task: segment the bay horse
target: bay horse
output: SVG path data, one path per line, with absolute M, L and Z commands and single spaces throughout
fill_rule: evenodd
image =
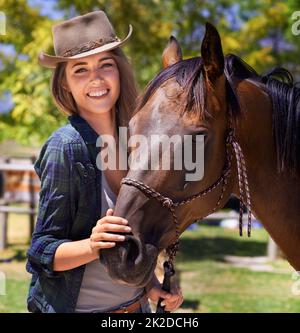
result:
M 162 55 L 163 69 L 148 85 L 129 124 L 130 135 L 140 134 L 149 138 L 152 134 L 177 135 L 205 135 L 204 150 L 205 154 L 204 177 L 199 181 L 186 182 L 184 170 L 138 170 L 130 169 L 121 186 L 114 212 L 115 216 L 121 216 L 127 219 L 132 229 L 132 233 L 126 236 L 126 240 L 115 247 L 101 252 L 101 259 L 112 278 L 134 286 L 145 286 L 151 278 L 156 264 L 158 254 L 164 249 L 169 249 L 168 253 L 172 260 L 176 253 L 179 235 L 193 222 L 224 206 L 232 193 L 236 195 L 248 209 L 248 235 L 250 235 L 251 215 L 252 211 L 284 253 L 288 261 L 296 270 L 300 269 L 300 89 L 296 87 L 289 72 L 281 68 L 277 68 L 265 75 L 260 76 L 239 57 L 231 54 L 224 57 L 219 33 L 213 25 L 207 23 L 205 34 L 201 47 L 201 56 L 183 60 L 180 45 L 172 35 Z

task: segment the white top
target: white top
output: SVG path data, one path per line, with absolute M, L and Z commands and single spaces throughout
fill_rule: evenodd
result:
M 85 270 L 75 310 L 75 312 L 104 312 L 109 309 L 120 306 L 120 305 L 136 298 L 144 289 L 132 287 L 119 284 L 110 278 L 103 264 L 102 265 L 98 259 L 87 264 Z M 108 208 L 114 208 L 116 200 L 116 196 L 110 188 L 105 177 L 104 172 L 102 172 L 101 201 L 101 217 L 105 216 L 106 212 Z

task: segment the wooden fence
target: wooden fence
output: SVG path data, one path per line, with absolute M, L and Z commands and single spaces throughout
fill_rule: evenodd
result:
M 7 239 L 8 217 L 10 213 L 19 214 L 26 214 L 28 217 L 30 228 L 30 238 L 34 229 L 35 219 L 37 211 L 36 209 L 39 196 L 40 186 L 39 179 L 34 170 L 33 165 L 34 158 L 27 160 L 21 160 L 14 158 L 10 158 L 0 162 L 0 169 L 3 189 L 2 190 L 2 196 L 0 199 L 0 250 L 7 247 Z M 27 206 L 16 206 L 21 203 Z

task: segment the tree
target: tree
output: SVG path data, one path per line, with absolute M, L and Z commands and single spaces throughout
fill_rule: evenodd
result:
M 97 9 L 105 9 L 113 24 L 117 34 L 121 38 L 126 35 L 129 23 L 133 25 L 134 31 L 131 41 L 124 48 L 134 67 L 141 90 L 161 69 L 161 54 L 171 34 L 175 35 L 182 47 L 185 58 L 200 55 L 200 47 L 206 20 L 216 25 L 221 35 L 224 53 L 233 53 L 239 55 L 259 72 L 264 72 L 276 65 L 287 66 L 295 75 L 300 75 L 299 63 L 300 37 L 292 34 L 292 12 L 299 9 L 299 0 L 278 1 L 272 0 L 237 1 L 233 0 L 204 1 L 196 0 L 80 0 L 56 0 L 56 4 L 65 19 Z M 38 146 L 57 128 L 67 121 L 54 105 L 50 93 L 49 86 L 51 71 L 40 67 L 37 62 L 37 55 L 42 50 L 53 54 L 51 28 L 56 21 L 46 15 L 42 15 L 40 9 L 31 7 L 26 0 L 0 0 L 0 7 L 7 17 L 7 34 L 0 37 L 1 44 L 0 53 L 0 97 L 9 92 L 12 96 L 13 108 L 8 114 L 0 113 L 0 141 L 11 137 L 22 143 Z
M 7 35 L 1 36 L 2 46 L 14 46 L 8 54 L 3 52 L 0 55 L 3 69 L 1 71 L 0 90 L 2 94 L 7 91 L 11 93 L 14 106 L 9 114 L 2 115 L 0 125 L 0 140 L 12 138 L 20 142 L 35 146 L 40 145 L 55 128 L 65 122 L 64 118 L 54 106 L 51 100 L 49 88 L 50 72 L 43 69 L 38 65 L 37 60 L 38 53 L 41 49 L 50 50 L 52 42 L 49 33 L 53 22 L 48 18 L 40 15 L 38 10 L 31 8 L 25 0 L 0 0 L 0 6 L 3 10 L 7 19 Z

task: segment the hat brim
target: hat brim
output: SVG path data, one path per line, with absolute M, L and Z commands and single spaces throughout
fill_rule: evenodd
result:
M 104 45 L 88 51 L 69 57 L 54 56 L 46 54 L 47 53 L 41 52 L 38 56 L 38 61 L 40 65 L 49 68 L 54 68 L 58 65 L 57 64 L 62 62 L 66 62 L 70 60 L 82 58 L 102 52 L 112 50 L 119 47 L 123 46 L 129 39 L 131 36 L 133 29 L 131 25 L 129 25 L 129 31 L 127 36 L 123 40 L 116 42 L 108 43 Z

